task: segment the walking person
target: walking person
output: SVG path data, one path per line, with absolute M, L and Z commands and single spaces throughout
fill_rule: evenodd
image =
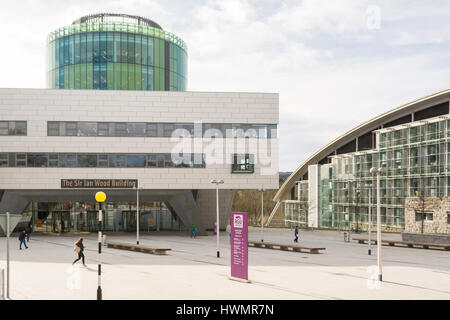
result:
M 191 235 L 190 236 L 191 238 L 195 238 L 195 232 L 196 230 L 195 225 L 191 225 Z
M 63 219 L 61 221 L 61 233 L 64 233 L 65 229 L 65 223 Z
M 32 227 L 31 222 L 30 222 L 25 229 L 26 232 L 27 242 L 31 241 L 30 240 L 30 236 L 32 231 Z
M 77 254 L 78 252 L 78 258 L 71 264 L 73 265 L 78 261 L 81 259 L 82 259 L 83 266 L 87 267 L 85 263 L 85 257 L 83 252 L 85 247 L 83 243 L 83 239 L 81 236 L 74 244 L 74 250 Z
M 28 249 L 28 247 L 26 243 L 26 232 L 24 229 L 21 233 L 20 231 L 19 237 L 20 245 L 20 250 L 22 250 L 22 244 L 24 244 L 25 248 Z
M 298 230 L 298 226 L 296 226 L 294 231 L 294 235 L 295 237 L 294 242 L 298 243 L 298 235 L 299 231 Z

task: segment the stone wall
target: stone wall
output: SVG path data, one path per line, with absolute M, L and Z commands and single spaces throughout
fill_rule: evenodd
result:
M 441 199 L 439 198 L 425 198 L 424 213 L 433 213 L 433 221 L 423 221 L 423 233 L 432 234 L 450 234 L 450 225 L 447 220 L 450 213 L 450 199 L 446 198 Z M 422 233 L 422 221 L 416 221 L 416 213 L 422 213 L 422 201 L 418 198 L 407 198 L 405 201 L 405 232 L 410 233 Z
M 445 244 L 449 244 L 450 246 L 450 235 L 436 234 L 430 234 L 408 233 L 402 233 L 402 240 L 405 241 L 415 242 L 430 243 Z

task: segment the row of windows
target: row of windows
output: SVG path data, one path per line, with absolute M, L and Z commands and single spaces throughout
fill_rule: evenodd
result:
M 157 123 L 150 123 L 103 122 L 65 122 L 49 121 L 47 124 L 47 132 L 48 136 L 104 136 L 137 137 L 170 137 L 174 136 L 193 137 L 199 136 L 194 128 L 194 125 L 204 137 L 230 137 L 228 138 L 236 137 L 241 138 L 245 137 L 256 138 L 276 138 L 276 124 L 257 124 L 201 124 Z
M 445 131 L 447 128 L 447 135 L 449 134 L 450 120 L 444 121 L 434 122 L 418 126 L 403 129 L 399 129 L 391 132 L 384 132 L 379 135 L 380 141 L 380 148 L 392 147 L 393 146 L 403 145 L 409 143 L 414 143 L 444 138 L 446 136 Z
M 72 89 L 131 90 L 159 90 L 182 91 L 186 90 L 186 79 L 173 71 L 168 72 L 169 80 L 166 87 L 165 75 L 165 70 L 159 67 L 145 66 L 133 64 L 119 63 L 86 63 L 84 64 L 71 65 L 52 70 L 47 73 L 47 84 L 49 88 Z
M 111 154 L 107 153 L 103 154 L 94 154 L 88 153 L 84 154 L 70 153 L 0 153 L 0 167 L 77 167 L 84 168 L 89 167 L 112 168 L 172 168 L 205 168 L 204 154 L 185 154 L 181 155 L 175 154 Z
M 87 63 L 103 63 L 110 62 L 125 63 L 160 67 L 161 68 L 170 68 L 170 70 L 185 77 L 187 72 L 187 57 L 186 53 L 183 49 L 172 43 L 168 43 L 168 52 L 166 52 L 166 42 L 163 40 L 147 36 L 121 32 L 91 32 L 87 33 L 77 34 L 63 37 L 49 43 L 49 70 L 74 64 Z M 168 55 L 170 62 L 168 66 L 165 66 L 165 55 Z
M 9 135 L 27 135 L 27 122 L 25 121 L 0 121 L 0 136 Z

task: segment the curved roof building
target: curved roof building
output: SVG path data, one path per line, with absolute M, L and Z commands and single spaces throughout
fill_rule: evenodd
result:
M 174 91 L 185 91 L 187 86 L 187 47 L 182 39 L 163 29 L 158 23 L 146 18 L 132 15 L 112 13 L 100 13 L 84 16 L 76 20 L 69 26 L 60 28 L 49 34 L 47 41 L 47 87 L 63 89 L 139 90 Z
M 297 201 L 301 198 L 299 185 L 303 183 L 307 185 L 313 177 L 309 177 L 310 166 L 318 165 L 319 166 L 332 163 L 334 158 L 345 155 L 352 155 L 364 152 L 371 152 L 380 148 L 377 142 L 377 133 L 383 129 L 393 127 L 408 127 L 413 124 L 424 123 L 429 119 L 449 114 L 449 110 L 450 90 L 446 90 L 418 99 L 400 106 L 365 122 L 333 140 L 321 148 L 300 165 L 285 181 L 276 194 L 274 198 L 277 204 L 271 214 L 267 224 L 273 223 L 284 219 L 282 201 Z M 306 194 L 311 192 L 311 188 L 307 188 Z

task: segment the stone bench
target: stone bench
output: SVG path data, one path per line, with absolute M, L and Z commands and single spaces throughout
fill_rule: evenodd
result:
M 324 250 L 327 248 L 318 248 L 308 247 L 297 245 L 280 244 L 276 243 L 264 242 L 253 241 L 249 241 L 247 245 L 260 248 L 277 249 L 285 251 L 292 251 L 290 250 L 297 252 L 304 252 L 313 254 L 317 254 L 320 253 L 320 250 Z
M 115 242 L 107 241 L 109 242 L 105 242 L 105 244 L 108 248 L 112 248 L 125 250 L 134 251 L 153 254 L 160 255 L 164 255 L 168 254 L 166 252 L 172 250 L 168 248 L 160 248 L 152 247 L 141 245 L 126 243 Z
M 390 246 L 395 246 L 397 245 L 406 246 L 410 248 L 419 247 L 426 249 L 433 248 L 441 248 L 446 251 L 450 251 L 450 245 L 446 244 L 427 243 L 421 242 L 404 241 L 398 240 L 382 240 L 382 244 L 386 244 Z M 359 242 L 357 243 L 363 244 L 368 243 L 368 239 L 364 238 L 353 238 L 351 239 Z M 372 244 L 377 244 L 377 240 L 375 239 L 371 239 Z

